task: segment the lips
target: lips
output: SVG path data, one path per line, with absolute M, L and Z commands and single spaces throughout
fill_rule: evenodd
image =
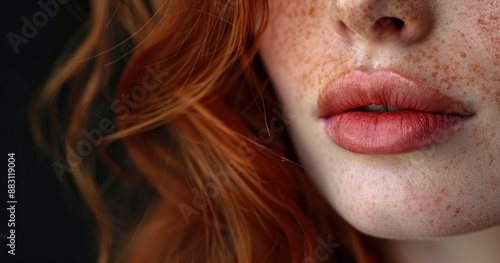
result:
M 453 135 L 468 120 L 475 115 L 472 111 L 459 102 L 418 80 L 392 71 L 379 71 L 370 74 L 366 72 L 355 70 L 344 75 L 332 82 L 320 95 L 318 101 L 321 122 L 325 123 L 325 131 L 334 143 L 349 151 L 362 154 L 394 154 L 407 152 L 427 147 L 433 144 L 437 144 Z

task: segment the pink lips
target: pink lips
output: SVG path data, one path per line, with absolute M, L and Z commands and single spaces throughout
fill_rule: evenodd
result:
M 394 154 L 408 152 L 441 142 L 455 132 L 460 125 L 474 114 L 461 103 L 443 94 L 420 81 L 391 71 L 378 71 L 371 74 L 356 70 L 343 75 L 328 86 L 319 96 L 318 103 L 321 119 L 325 124 L 326 133 L 336 144 L 349 151 L 362 154 Z M 385 105 L 398 111 L 378 112 L 367 111 L 370 105 Z

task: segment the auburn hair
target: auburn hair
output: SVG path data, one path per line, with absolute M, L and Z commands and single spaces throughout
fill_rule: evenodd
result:
M 365 238 L 337 216 L 308 180 L 304 170 L 296 161 L 284 128 L 287 122 L 274 98 L 271 85 L 257 55 L 262 33 L 266 25 L 267 1 L 227 0 L 206 1 L 192 0 L 108 1 L 92 0 L 85 34 L 69 54 L 65 56 L 36 98 L 32 108 L 34 137 L 40 146 L 55 155 L 54 167 L 59 171 L 67 169 L 66 178 L 74 183 L 93 216 L 99 241 L 97 262 L 237 262 L 241 263 L 290 262 L 342 262 L 346 260 L 360 262 L 376 262 Z M 338 242 L 340 248 L 329 255 L 317 253 L 322 241 Z

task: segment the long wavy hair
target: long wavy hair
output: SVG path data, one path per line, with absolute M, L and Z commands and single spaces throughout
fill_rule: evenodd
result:
M 308 180 L 304 170 L 296 161 L 285 131 L 286 122 L 274 97 L 271 86 L 257 55 L 261 36 L 266 24 L 267 1 L 227 0 L 206 1 L 192 0 L 108 1 L 92 0 L 85 32 L 78 43 L 61 61 L 34 101 L 32 111 L 34 138 L 42 148 L 54 155 L 54 170 L 75 184 L 94 219 L 99 241 L 97 262 L 226 262 L 342 262 L 346 260 L 360 262 L 376 262 L 365 238 L 337 216 Z M 340 247 L 333 252 L 326 247 L 327 256 L 317 251 L 324 243 L 336 241 Z

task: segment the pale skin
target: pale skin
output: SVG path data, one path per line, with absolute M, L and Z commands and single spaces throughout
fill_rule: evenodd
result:
M 289 129 L 297 152 L 311 179 L 337 212 L 358 230 L 380 239 L 380 247 L 387 262 L 407 263 L 420 262 L 497 262 L 500 258 L 500 135 L 500 2 L 496 0 L 336 0 L 270 0 L 269 21 L 260 54 L 290 122 Z M 464 128 L 449 138 L 425 148 L 401 154 L 371 155 L 353 153 L 337 145 L 329 139 L 318 120 L 318 96 L 328 83 L 352 68 L 360 68 L 370 71 L 394 69 L 423 81 L 449 97 L 461 101 L 474 112 L 474 117 Z

